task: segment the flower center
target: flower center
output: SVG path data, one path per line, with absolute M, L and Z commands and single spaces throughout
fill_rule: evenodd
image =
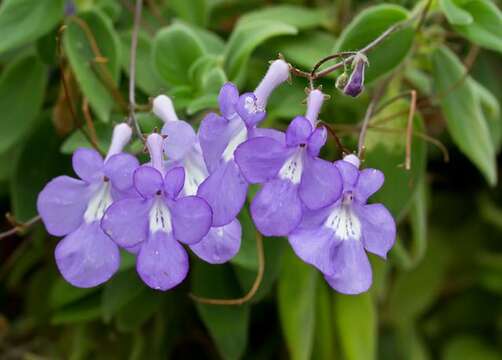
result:
M 87 224 L 92 222 L 101 220 L 107 208 L 111 205 L 113 201 L 111 195 L 111 184 L 108 180 L 103 182 L 92 196 L 89 202 L 86 210 L 84 214 L 84 219 Z
M 303 168 L 303 148 L 301 148 L 294 152 L 292 156 L 287 159 L 281 168 L 279 172 L 279 178 L 284 179 L 290 180 L 294 184 L 300 184 Z
M 251 114 L 254 114 L 260 111 L 264 111 L 265 110 L 261 108 L 253 98 L 249 96 L 250 97 L 246 97 L 244 104 L 244 107 L 247 112 Z
M 229 142 L 224 151 L 222 156 L 225 162 L 234 159 L 234 153 L 237 147 L 242 143 L 247 140 L 247 129 L 243 121 L 239 119 L 233 121 L 239 121 L 238 127 L 234 131 L 231 137 Z
M 163 231 L 169 234 L 172 230 L 172 226 L 171 215 L 169 210 L 163 200 L 161 196 L 157 195 L 154 203 L 150 211 L 149 216 L 149 222 L 150 232 L 154 233 L 158 231 Z
M 336 237 L 342 240 L 360 240 L 361 236 L 361 225 L 360 221 L 357 216 L 349 205 L 344 204 L 344 200 L 342 200 L 342 205 L 336 207 L 330 214 L 325 222 L 325 226 L 333 230 L 334 230 Z
M 208 173 L 201 154 L 197 150 L 192 150 L 184 159 L 183 163 L 185 170 L 185 180 L 183 190 L 185 195 L 196 195 L 199 185 L 208 177 Z

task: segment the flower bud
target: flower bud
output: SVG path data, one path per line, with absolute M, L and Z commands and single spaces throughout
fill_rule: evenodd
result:
M 170 122 L 177 121 L 179 120 L 176 114 L 172 100 L 168 96 L 164 95 L 158 95 L 153 101 L 153 113 L 158 117 L 165 123 Z
M 116 154 L 120 153 L 130 140 L 132 135 L 132 130 L 130 126 L 125 123 L 120 123 L 114 127 L 112 137 L 111 144 L 107 153 L 106 160 L 112 156 Z
M 273 90 L 278 86 L 284 82 L 289 78 L 289 66 L 283 59 L 279 59 L 272 62 L 267 72 L 262 80 L 253 93 L 256 97 L 256 103 L 257 107 L 261 108 L 265 108 L 268 98 Z
M 343 160 L 350 163 L 356 167 L 359 168 L 360 164 L 360 160 L 356 155 L 352 154 L 347 154 L 349 155 L 344 156 Z
M 164 140 L 162 136 L 156 133 L 152 133 L 147 137 L 146 144 L 150 155 L 151 161 L 152 166 L 163 174 L 164 174 L 163 150 L 163 144 Z
M 343 89 L 343 93 L 350 96 L 355 97 L 359 95 L 363 91 L 364 87 L 364 75 L 365 69 L 368 64 L 367 57 L 361 53 L 357 53 L 354 57 L 352 65 L 352 72 L 347 82 L 347 83 Z

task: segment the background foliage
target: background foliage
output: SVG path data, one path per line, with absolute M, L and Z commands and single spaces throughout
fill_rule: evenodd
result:
M 371 257 L 375 281 L 370 293 L 346 297 L 329 289 L 318 272 L 297 259 L 284 238 L 264 238 L 266 268 L 261 288 L 249 303 L 238 307 L 194 304 L 188 293 L 209 297 L 235 298 L 248 291 L 258 270 L 254 227 L 246 209 L 240 216 L 244 231 L 241 253 L 228 265 L 210 266 L 193 257 L 189 280 L 172 292 L 156 293 L 138 281 L 131 257 L 124 253 L 120 272 L 108 283 L 95 289 L 76 289 L 65 283 L 57 272 L 52 253 L 57 240 L 48 236 L 41 225 L 0 242 L 0 355 L 7 359 L 109 359 L 113 358 L 308 359 L 500 359 L 502 355 L 502 189 L 496 186 L 501 167 L 497 159 L 502 139 L 501 96 L 502 15 L 495 2 L 480 0 L 433 0 L 419 32 L 410 26 L 397 32 L 368 55 L 367 92 L 357 99 L 343 97 L 334 89 L 334 75 L 318 82 L 331 97 L 320 117 L 338 130 L 346 146 L 354 150 L 359 126 L 374 87 L 392 73 L 383 99 L 412 88 L 418 91 L 410 171 L 404 170 L 406 116 L 410 102 L 405 98 L 386 107 L 374 117 L 367 140 L 366 165 L 383 169 L 387 181 L 375 201 L 382 201 L 399 220 L 398 241 L 387 262 Z M 133 2 L 109 0 L 3 0 L 0 5 L 0 208 L 22 222 L 36 215 L 35 198 L 45 183 L 56 174 L 71 174 L 69 154 L 79 146 L 91 146 L 82 131 L 96 132 L 97 143 L 105 149 L 113 124 L 125 119 Z M 197 127 L 207 108 L 215 108 L 218 89 L 228 79 L 244 89 L 253 90 L 268 65 L 281 52 L 292 65 L 308 70 L 321 58 L 336 51 L 360 49 L 391 25 L 422 9 L 427 2 L 402 1 L 254 0 L 146 0 L 137 53 L 137 99 L 141 109 L 138 117 L 144 133 L 161 124 L 149 112 L 149 98 L 164 92 L 173 97 L 180 113 Z M 271 98 L 266 126 L 284 128 L 293 116 L 304 112 L 304 79 L 294 78 L 290 85 L 283 85 Z M 429 136 L 446 145 L 450 162 L 445 162 L 443 153 Z M 337 159 L 336 147 L 331 143 L 323 157 Z M 62 85 L 61 78 L 65 76 L 75 118 Z M 129 151 L 141 154 L 141 144 L 134 143 Z

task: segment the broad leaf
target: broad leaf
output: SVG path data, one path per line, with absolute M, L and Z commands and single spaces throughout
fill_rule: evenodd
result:
M 347 360 L 371 360 L 376 358 L 377 334 L 377 315 L 373 301 L 370 293 L 366 293 L 355 296 L 336 294 L 334 302 L 334 321 L 336 322 L 339 338 L 341 348 Z
M 149 95 L 157 95 L 165 87 L 161 80 L 153 69 L 152 52 L 152 41 L 148 35 L 143 32 L 139 32 L 138 37 L 138 42 L 136 56 L 136 84 L 142 91 Z M 122 66 L 125 72 L 129 75 L 131 42 L 131 32 L 121 34 L 122 52 L 121 50 Z
M 189 73 L 189 69 L 195 61 L 205 53 L 204 46 L 202 42 L 195 32 L 189 27 L 181 23 L 176 23 L 158 32 L 154 40 L 153 49 L 153 59 L 157 72 L 166 83 L 171 86 L 185 86 L 190 84 Z
M 294 37 L 282 37 L 272 40 L 269 47 L 274 53 L 280 53 L 290 62 L 300 67 L 307 69 L 311 69 L 317 61 L 331 54 L 333 46 L 336 40 L 334 36 L 328 33 L 319 31 L 311 31 L 309 32 L 302 33 Z
M 483 47 L 500 52 L 502 52 L 502 13 L 492 1 L 478 0 L 461 2 L 460 6 L 464 12 L 468 13 L 473 19 L 472 23 L 466 24 L 458 24 L 454 27 L 456 31 L 464 36 L 469 40 Z
M 473 18 L 470 13 L 464 10 L 456 4 L 454 0 L 440 0 L 439 3 L 441 9 L 444 13 L 449 23 L 455 25 L 468 25 L 473 22 Z
M 314 340 L 315 318 L 315 314 L 316 288 L 319 277 L 318 271 L 314 268 L 304 263 L 295 255 L 291 249 L 288 250 L 283 258 L 282 268 L 278 284 L 278 302 L 280 319 L 283 331 L 290 354 L 290 358 L 295 360 L 310 359 Z
M 9 64 L 0 76 L 0 110 L 1 114 L 0 123 L 0 153 L 4 152 L 10 148 L 22 138 L 27 133 L 40 112 L 45 93 L 45 89 L 47 81 L 47 70 L 37 57 L 29 55 L 21 58 Z
M 2 34 L 2 40 L 0 43 L 0 53 L 31 42 L 39 38 L 47 33 L 56 26 L 63 16 L 64 0 L 5 0 L 0 7 L 0 34 Z
M 224 359 L 239 359 L 244 353 L 247 343 L 250 309 L 248 305 L 235 306 L 211 305 L 196 303 L 197 310 L 205 325 L 208 329 L 220 353 Z M 194 265 L 191 276 L 192 280 L 192 292 L 199 296 L 214 298 L 224 298 L 231 299 L 241 296 L 239 287 L 235 281 L 230 267 L 226 266 L 210 266 L 198 260 Z
M 489 184 L 495 185 L 497 181 L 494 146 L 492 142 L 486 121 L 472 88 L 464 78 L 465 70 L 458 58 L 447 48 L 443 47 L 437 49 L 432 56 L 432 61 L 436 92 L 440 99 L 441 106 L 449 132 L 454 142 L 460 149 L 478 168 L 482 172 Z
M 253 21 L 246 21 L 237 25 L 232 34 L 227 44 L 225 52 L 225 63 L 224 67 L 229 79 L 233 81 L 237 80 L 241 80 L 245 73 L 245 68 L 253 50 L 267 40 L 273 37 L 281 35 L 293 35 L 297 33 L 297 29 L 290 25 L 281 22 L 270 20 L 257 20 Z
M 193 0 L 189 1 L 183 0 L 171 0 L 168 2 L 168 6 L 171 7 L 178 16 L 180 18 L 190 23 L 201 26 L 205 25 L 208 19 L 209 15 L 209 7 L 206 0 Z
M 279 5 L 268 7 L 247 13 L 241 17 L 240 24 L 251 23 L 259 21 L 266 20 L 281 22 L 295 27 L 299 30 L 305 30 L 321 26 L 329 23 L 330 12 L 329 12 L 328 8 L 321 8 L 315 9 L 294 5 Z
M 20 221 L 26 221 L 37 214 L 36 203 L 38 194 L 48 182 L 54 177 L 65 173 L 71 173 L 67 170 L 70 164 L 69 159 L 59 153 L 60 140 L 55 133 L 48 116 L 45 114 L 40 117 L 40 124 L 34 128 L 23 144 L 16 162 L 12 176 L 12 180 L 10 184 L 12 208 L 16 218 Z
M 109 19 L 103 13 L 96 11 L 81 13 L 77 19 L 70 17 L 64 35 L 64 49 L 81 90 L 99 119 L 106 122 L 109 118 L 110 112 L 116 102 L 111 93 L 110 87 L 116 87 L 120 68 L 120 45 L 118 37 Z M 106 59 L 97 59 L 97 50 L 94 45 L 98 48 L 100 54 Z M 105 64 L 100 63 L 105 60 Z
M 112 316 L 118 312 L 144 290 L 145 286 L 139 279 L 135 268 L 120 272 L 113 277 L 105 286 L 103 290 L 101 307 L 102 309 L 102 315 L 105 321 L 109 321 L 112 317 Z

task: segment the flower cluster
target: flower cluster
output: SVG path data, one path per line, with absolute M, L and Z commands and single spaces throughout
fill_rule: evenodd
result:
M 95 150 L 79 149 L 73 154 L 73 169 L 80 179 L 63 176 L 52 179 L 40 193 L 37 204 L 39 213 L 50 235 L 65 236 L 56 247 L 55 256 L 60 273 L 70 283 L 79 287 L 93 287 L 106 281 L 118 270 L 120 258 L 119 247 L 136 255 L 136 270 L 146 285 L 159 290 L 168 290 L 180 284 L 186 278 L 189 268 L 189 256 L 183 244 L 204 261 L 214 264 L 226 263 L 238 253 L 241 242 L 241 226 L 237 217 L 245 202 L 249 184 L 262 184 L 251 204 L 251 214 L 258 230 L 266 236 L 287 236 L 294 250 L 301 259 L 319 269 L 333 288 L 344 293 L 353 294 L 366 291 L 371 284 L 371 270 L 365 250 L 385 258 L 395 239 L 395 223 L 389 212 L 380 204 L 366 205 L 367 199 L 383 185 L 384 177 L 380 171 L 373 169 L 360 170 L 360 160 L 353 154 L 333 163 L 318 157 L 327 139 L 326 129 L 320 125 L 318 118 L 325 96 L 320 90 L 311 90 L 308 95 L 306 114 L 293 119 L 285 132 L 257 127 L 265 119 L 267 100 L 274 89 L 289 78 L 289 65 L 282 60 L 275 60 L 270 66 L 264 78 L 253 92 L 240 94 L 235 85 L 228 83 L 223 86 L 218 97 L 220 113 L 209 113 L 201 123 L 197 134 L 187 121 L 179 120 L 170 98 L 162 94 L 153 100 L 153 111 L 164 123 L 161 133 L 150 134 L 145 141 L 151 160 L 142 166 L 132 155 L 121 152 L 131 137 L 131 128 L 123 123 L 115 127 L 110 148 L 104 160 Z M 355 88 L 362 77 L 352 74 L 346 86 Z M 364 71 L 364 65 L 354 62 L 354 73 Z

